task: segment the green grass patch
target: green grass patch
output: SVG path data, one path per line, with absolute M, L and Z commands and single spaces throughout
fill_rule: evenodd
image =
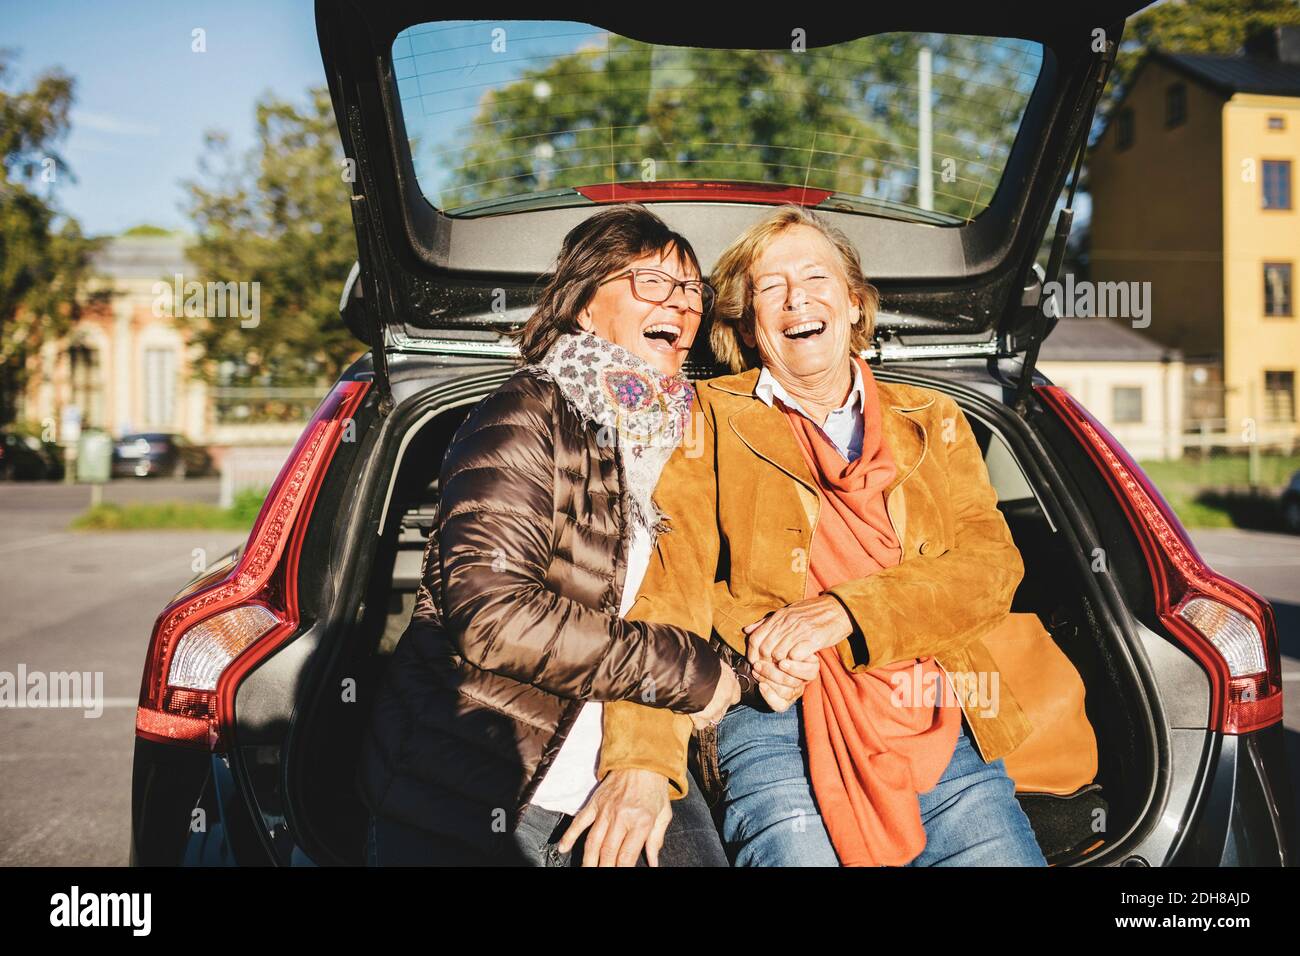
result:
M 1245 454 L 1220 454 L 1199 457 L 1192 455 L 1173 461 L 1142 461 L 1139 465 L 1160 491 L 1185 526 L 1191 528 L 1270 527 L 1276 520 L 1276 495 L 1300 466 L 1300 455 L 1263 454 L 1258 457 L 1256 479 L 1252 485 L 1249 457 Z
M 167 501 L 157 502 L 137 502 L 125 504 L 102 503 L 87 510 L 73 520 L 71 527 L 76 530 L 162 530 L 191 529 L 248 531 L 252 527 L 266 494 L 263 490 L 250 489 L 238 492 L 230 509 L 202 502 Z
M 1166 500 L 1174 511 L 1180 523 L 1186 528 L 1227 528 L 1236 527 L 1232 517 L 1226 509 L 1181 497 L 1173 497 L 1166 495 Z
M 1139 465 L 1163 493 L 1194 492 L 1207 488 L 1234 488 L 1245 489 L 1251 487 L 1248 455 L 1212 455 L 1199 460 L 1189 456 L 1175 461 L 1142 461 Z M 1300 469 L 1300 455 L 1265 454 L 1259 457 L 1258 485 L 1263 488 L 1279 488 L 1286 485 L 1294 472 Z

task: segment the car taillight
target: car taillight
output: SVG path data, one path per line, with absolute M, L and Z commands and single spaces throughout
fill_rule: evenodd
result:
M 205 619 L 189 628 L 178 641 L 170 663 L 167 684 L 172 687 L 215 691 L 220 674 L 243 651 L 284 621 L 264 605 L 248 604 L 235 607 Z
M 1213 571 L 1205 564 L 1167 503 L 1117 440 L 1074 398 L 1057 386 L 1039 386 L 1034 390 L 1078 438 L 1115 493 L 1138 538 L 1153 582 L 1156 612 L 1170 634 L 1197 658 L 1210 677 L 1212 687 L 1210 727 L 1228 734 L 1248 733 L 1282 720 L 1282 681 L 1276 624 L 1272 606 L 1252 590 Z
M 236 687 L 245 674 L 296 632 L 299 621 L 296 587 L 298 555 L 318 488 L 347 423 L 368 390 L 368 382 L 341 382 L 331 391 L 304 430 L 262 506 L 239 563 L 225 576 L 172 602 L 158 618 L 153 631 L 143 677 L 136 723 L 136 735 L 153 740 L 215 750 L 225 749 Z

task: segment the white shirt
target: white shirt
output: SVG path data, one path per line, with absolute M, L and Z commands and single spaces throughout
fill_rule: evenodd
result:
M 530 802 L 544 808 L 575 816 L 598 785 L 596 774 L 603 735 L 603 704 L 597 701 L 587 701 L 583 705 L 560 750 L 544 777 Z M 633 527 L 628 544 L 627 566 L 619 616 L 626 614 L 634 602 L 651 555 L 649 531 L 632 522 Z
M 860 456 L 863 442 L 864 425 L 865 388 L 860 367 L 856 361 L 851 361 L 853 376 L 853 386 L 844 405 L 829 412 L 824 425 L 817 426 L 847 461 L 854 461 Z M 755 395 L 771 407 L 775 398 L 802 415 L 817 424 L 795 399 L 790 396 L 768 369 L 764 366 L 755 385 Z

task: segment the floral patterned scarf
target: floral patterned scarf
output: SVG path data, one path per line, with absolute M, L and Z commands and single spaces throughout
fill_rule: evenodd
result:
M 655 539 L 664 517 L 651 498 L 663 466 L 686 434 L 694 392 L 690 383 L 683 375 L 667 376 L 628 349 L 588 332 L 563 334 L 538 364 L 555 380 L 568 401 L 584 419 L 600 430 L 599 441 L 618 444 L 623 472 L 624 497 L 630 519 L 642 525 Z

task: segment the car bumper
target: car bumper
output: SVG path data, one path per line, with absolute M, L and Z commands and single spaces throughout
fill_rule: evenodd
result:
M 273 863 L 256 829 L 224 755 L 136 738 L 133 768 L 130 866 L 264 866 Z
M 224 756 L 137 738 L 133 771 L 131 866 L 267 866 L 275 862 Z M 1223 867 L 1290 865 L 1295 859 L 1296 820 L 1283 748 L 1285 732 L 1280 724 L 1248 735 L 1222 737 L 1210 759 L 1210 776 L 1191 825 L 1183 835 L 1169 865 Z M 1130 865 L 1157 865 L 1157 861 L 1142 859 L 1140 852 L 1115 862 Z M 311 863 L 296 852 L 293 857 Z
M 1281 723 L 1249 734 L 1222 737 L 1210 760 L 1210 774 L 1195 818 L 1172 861 L 1174 865 L 1226 867 L 1247 866 L 1290 866 L 1296 862 L 1296 823 L 1291 782 L 1285 758 L 1285 730 Z
M 113 463 L 111 469 L 112 477 L 146 477 L 158 474 L 162 471 L 162 463 L 149 459 L 122 459 Z

